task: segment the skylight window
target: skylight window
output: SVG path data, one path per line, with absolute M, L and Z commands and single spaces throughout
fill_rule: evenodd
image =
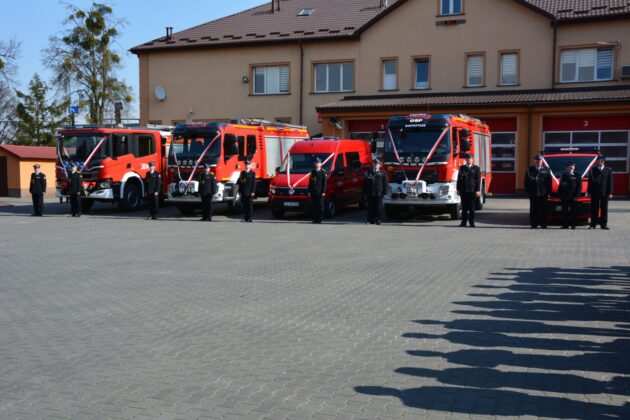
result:
M 311 16 L 314 11 L 314 8 L 304 8 L 299 12 L 297 16 Z

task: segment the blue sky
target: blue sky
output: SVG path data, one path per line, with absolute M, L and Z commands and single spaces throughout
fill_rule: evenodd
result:
M 133 88 L 134 96 L 137 101 L 138 87 L 138 61 L 135 55 L 128 53 L 129 48 L 163 35 L 167 26 L 172 26 L 175 32 L 249 8 L 266 2 L 266 0 L 108 0 L 102 1 L 112 6 L 117 17 L 126 19 L 127 24 L 122 30 L 122 35 L 118 40 L 120 49 L 125 51 L 123 59 L 123 68 L 118 75 Z M 41 64 L 42 51 L 48 44 L 48 37 L 62 30 L 62 23 L 67 13 L 65 4 L 69 3 L 82 7 L 88 7 L 93 1 L 81 0 L 60 1 L 56 0 L 0 0 L 4 10 L 0 15 L 1 38 L 5 40 L 15 38 L 23 43 L 18 64 L 18 88 L 25 90 L 33 74 L 38 72 L 47 82 L 52 75 Z

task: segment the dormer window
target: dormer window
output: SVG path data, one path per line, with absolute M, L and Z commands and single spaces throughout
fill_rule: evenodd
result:
M 457 15 L 463 13 L 463 0 L 440 0 L 440 15 L 444 16 L 445 15 Z
M 314 8 L 304 8 L 299 12 L 297 16 L 311 16 L 314 11 Z

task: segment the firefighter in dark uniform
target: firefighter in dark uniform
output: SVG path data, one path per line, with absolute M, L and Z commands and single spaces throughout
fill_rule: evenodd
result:
M 577 201 L 581 191 L 582 177 L 575 169 L 575 162 L 568 162 L 565 171 L 560 178 L 559 185 L 558 194 L 561 200 L 563 222 L 562 220 L 562 229 L 568 229 L 569 224 L 573 230 L 576 228 L 577 218 Z
M 309 178 L 308 190 L 311 200 L 313 223 L 318 225 L 322 222 L 324 210 L 324 202 L 328 176 L 322 166 L 322 161 L 320 158 L 316 158 L 315 163 L 315 167 L 311 172 Z
M 71 207 L 71 217 L 81 217 L 82 210 L 81 205 L 81 194 L 83 190 L 83 181 L 81 173 L 77 171 L 78 164 L 74 162 L 70 164 L 71 173 L 68 175 L 68 193 L 70 201 Z
M 34 171 L 31 175 L 29 190 L 32 196 L 33 208 L 34 210 L 32 216 L 43 216 L 44 205 L 44 201 L 43 197 L 46 191 L 47 183 L 45 174 L 40 171 L 41 168 L 39 164 L 33 165 Z
M 156 220 L 159 212 L 159 195 L 161 191 L 162 187 L 162 180 L 161 176 L 155 169 L 155 162 L 149 162 L 149 170 L 146 175 L 145 179 L 146 191 L 149 204 L 150 216 L 146 219 Z
M 389 193 L 389 184 L 386 174 L 381 169 L 381 163 L 377 158 L 373 162 L 373 168 L 366 172 L 363 187 L 363 193 L 367 202 L 367 223 L 379 225 L 381 224 L 383 197 Z
M 534 156 L 534 165 L 528 168 L 525 175 L 525 189 L 529 197 L 530 203 L 530 222 L 531 228 L 535 229 L 539 226 L 546 230 L 548 223 L 548 199 L 552 189 L 552 178 L 550 169 L 542 165 L 542 156 Z
M 466 165 L 460 166 L 457 181 L 457 190 L 458 194 L 461 198 L 462 212 L 462 218 L 460 226 L 465 227 L 468 220 L 470 227 L 475 227 L 475 200 L 481 196 L 480 191 L 480 170 L 479 166 L 473 164 L 473 158 L 471 154 L 467 153 L 460 155 L 466 159 Z
M 588 179 L 588 192 L 591 197 L 591 218 L 590 229 L 594 229 L 599 223 L 602 229 L 608 230 L 608 205 L 609 201 L 612 197 L 613 185 L 613 178 L 612 169 L 605 166 L 605 157 L 599 154 L 595 167 L 591 169 Z
M 211 164 L 205 164 L 204 171 L 199 178 L 199 192 L 202 203 L 202 216 L 201 221 L 212 221 L 212 203 L 213 197 L 217 192 L 217 184 L 215 176 L 211 171 Z
M 243 217 L 242 222 L 252 222 L 253 202 L 255 195 L 257 182 L 255 173 L 252 169 L 251 161 L 247 160 L 245 163 L 246 169 L 240 173 L 239 178 L 237 182 L 239 190 L 240 198 L 243 210 Z

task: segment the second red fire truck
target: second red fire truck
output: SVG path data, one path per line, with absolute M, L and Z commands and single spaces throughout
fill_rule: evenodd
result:
M 253 119 L 247 119 L 232 123 L 208 123 L 204 122 L 181 124 L 174 129 L 172 145 L 168 158 L 168 200 L 175 203 L 182 214 L 189 214 L 200 207 L 199 188 L 197 179 L 203 165 L 210 164 L 218 182 L 218 191 L 213 198 L 213 202 L 226 203 L 232 212 L 240 211 L 240 200 L 236 183 L 241 171 L 245 169 L 245 160 L 251 161 L 258 180 L 257 187 L 257 197 L 264 197 L 268 196 L 270 180 L 274 177 L 284 158 L 291 147 L 296 142 L 309 139 L 309 134 L 305 127 Z

